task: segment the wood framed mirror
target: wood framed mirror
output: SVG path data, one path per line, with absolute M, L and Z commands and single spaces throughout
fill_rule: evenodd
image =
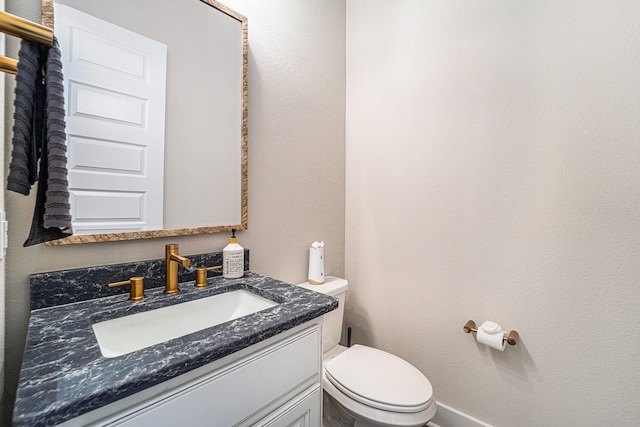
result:
M 166 87 L 164 123 L 164 159 L 161 164 L 145 158 L 136 138 L 119 143 L 136 152 L 139 158 L 126 161 L 136 167 L 106 166 L 96 163 L 108 157 L 105 153 L 114 152 L 113 159 L 125 159 L 124 155 L 112 149 L 110 138 L 96 131 L 103 125 L 95 121 L 94 111 L 82 107 L 106 104 L 97 95 L 105 91 L 98 83 L 82 81 L 86 73 L 75 74 L 70 68 L 68 86 L 74 94 L 66 96 L 69 169 L 72 214 L 82 230 L 71 237 L 46 243 L 52 245 L 128 240 L 221 232 L 233 229 L 246 229 L 248 220 L 248 177 L 247 148 L 248 142 L 247 67 L 248 57 L 247 18 L 212 0 L 42 0 L 42 24 L 53 28 L 61 47 L 62 53 L 92 69 L 102 67 L 101 60 L 116 43 L 106 42 L 88 49 L 92 57 L 82 55 L 81 46 L 86 43 L 78 37 L 83 34 L 94 41 L 101 38 L 93 33 L 94 26 L 65 30 L 58 28 L 56 9 L 69 8 L 166 45 Z M 125 190 L 88 190 L 77 182 L 92 171 L 112 182 L 129 173 L 141 175 L 162 167 L 164 172 L 162 179 L 162 226 L 145 224 L 139 217 L 155 209 L 148 206 L 142 190 L 136 190 L 133 197 L 127 193 L 129 186 L 125 183 Z M 96 218 L 113 206 L 120 217 L 104 228 L 95 228 Z M 124 124 L 130 127 L 144 128 L 149 122 L 144 98 L 139 111 L 140 122 Z M 142 96 L 126 96 L 117 91 L 119 98 L 140 100 Z M 122 121 L 121 116 L 106 118 L 111 122 Z M 72 96 L 82 98 L 83 90 L 91 95 L 79 101 Z M 118 206 L 120 199 L 133 202 Z M 81 147 L 77 154 L 71 150 Z

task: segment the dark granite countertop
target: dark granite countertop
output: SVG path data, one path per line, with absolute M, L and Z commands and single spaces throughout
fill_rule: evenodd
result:
M 181 292 L 172 296 L 165 295 L 160 287 L 145 290 L 146 298 L 140 302 L 127 301 L 128 293 L 32 310 L 13 418 L 14 426 L 37 426 L 54 425 L 116 401 L 205 365 L 285 331 L 337 308 L 338 303 L 336 299 L 254 273 L 245 272 L 245 277 L 238 279 L 210 278 L 207 288 L 194 288 L 193 281 L 180 283 Z M 175 339 L 114 358 L 106 358 L 102 356 L 91 326 L 95 322 L 210 296 L 236 289 L 246 289 L 280 303 L 274 307 Z

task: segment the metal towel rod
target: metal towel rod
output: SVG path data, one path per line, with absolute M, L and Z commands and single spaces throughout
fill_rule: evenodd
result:
M 53 30 L 49 28 L 3 11 L 0 11 L 0 31 L 4 33 L 24 39 L 36 42 L 51 47 L 53 44 Z M 0 71 L 9 73 L 16 74 L 17 70 L 17 60 L 8 57 L 0 56 Z

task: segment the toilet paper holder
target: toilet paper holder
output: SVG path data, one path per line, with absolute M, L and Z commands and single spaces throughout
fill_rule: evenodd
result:
M 518 338 L 519 340 L 519 333 L 515 330 L 510 330 L 507 336 L 503 337 L 503 341 L 505 341 L 511 345 L 516 345 Z M 477 333 L 477 328 L 476 324 L 473 320 L 469 320 L 463 327 L 463 331 L 466 333 Z

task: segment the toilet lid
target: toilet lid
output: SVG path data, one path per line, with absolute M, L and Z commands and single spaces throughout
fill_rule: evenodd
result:
M 399 412 L 416 412 L 426 409 L 431 403 L 433 389 L 427 378 L 416 368 L 401 358 L 377 349 L 359 345 L 355 345 L 339 355 L 325 363 L 325 371 L 328 380 L 342 392 L 353 399 L 372 407 Z

